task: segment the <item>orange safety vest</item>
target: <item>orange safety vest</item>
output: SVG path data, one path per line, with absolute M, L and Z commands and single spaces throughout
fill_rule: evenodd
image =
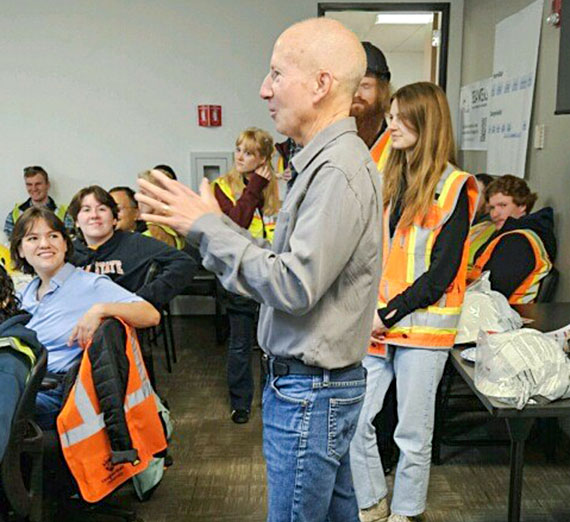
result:
M 526 229 L 508 231 L 501 234 L 490 243 L 476 260 L 472 270 L 468 273 L 468 280 L 473 281 L 479 277 L 490 258 L 495 248 L 501 239 L 508 235 L 515 234 L 520 234 L 526 237 L 533 251 L 535 259 L 535 267 L 508 299 L 510 304 L 522 304 L 534 302 L 538 293 L 540 286 L 540 281 L 549 273 L 552 268 L 552 264 L 541 239 L 534 231 Z
M 271 242 L 272 242 L 276 225 L 276 216 L 266 215 L 261 214 L 257 207 L 248 230 L 253 238 L 264 238 Z M 235 205 L 236 199 L 230 186 L 226 179 L 223 176 L 213 181 L 212 188 L 213 188 L 217 185 L 222 191 Z
M 469 218 L 471 223 L 475 215 L 478 193 L 478 188 L 474 177 L 465 172 L 459 171 L 449 164 L 437 185 L 436 192 L 439 196 L 430 208 L 425 219 L 417 218 L 412 226 L 405 229 L 397 227 L 391 240 L 389 224 L 391 204 L 385 209 L 383 220 L 383 270 L 379 290 L 378 308 L 386 307 L 388 302 L 413 284 L 430 266 L 432 248 L 443 226 L 455 209 L 462 188 L 466 184 L 469 203 Z M 466 239 L 460 266 L 455 278 L 438 302 L 426 308 L 416 310 L 406 316 L 386 332 L 385 336 L 387 344 L 433 349 L 438 348 L 447 349 L 453 346 L 465 291 L 469 243 Z M 385 344 L 369 345 L 368 354 L 385 356 Z
M 386 129 L 381 135 L 371 148 L 370 151 L 372 158 L 374 162 L 377 166 L 378 171 L 382 171 L 386 163 L 391 147 L 392 140 L 391 139 L 391 133 L 389 129 Z
M 468 264 L 468 271 L 472 270 L 475 260 L 475 256 L 480 248 L 487 242 L 496 230 L 495 225 L 490 221 L 484 221 L 471 227 L 469 234 L 469 243 L 470 241 Z
M 152 387 L 147 375 L 135 330 L 121 320 L 126 330 L 127 341 L 125 348 L 129 363 L 129 372 L 124 404 L 126 419 L 133 446 L 138 451 L 139 463 L 111 464 L 111 448 L 92 377 L 92 367 L 86 350 L 81 361 L 78 377 L 57 419 L 57 428 L 64 457 L 84 500 L 91 502 L 98 502 L 131 477 L 145 470 L 155 455 L 167 447 L 167 443 L 159 416 Z

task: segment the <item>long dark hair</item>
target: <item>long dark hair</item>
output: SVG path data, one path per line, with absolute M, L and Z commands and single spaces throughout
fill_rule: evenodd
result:
M 20 313 L 20 304 L 15 292 L 13 282 L 5 269 L 0 263 L 0 323 Z

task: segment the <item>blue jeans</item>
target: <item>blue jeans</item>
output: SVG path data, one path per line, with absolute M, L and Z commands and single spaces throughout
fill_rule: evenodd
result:
M 356 433 L 351 443 L 350 457 L 358 506 L 363 509 L 373 506 L 388 493 L 377 445 L 375 428 L 372 422 L 382 408 L 385 395 L 392 380 L 396 378 L 398 421 L 393 438 L 401 451 L 396 470 L 391 510 L 395 514 L 413 516 L 421 514 L 425 509 L 430 468 L 436 394 L 448 355 L 448 350 L 397 347 L 388 346 L 386 358 L 369 356 L 362 361 L 368 372 L 368 386 Z
M 270 368 L 263 395 L 263 450 L 267 467 L 268 497 L 268 522 L 358 522 L 358 511 L 354 498 L 349 456 L 350 442 L 355 431 L 366 388 L 366 370 L 360 366 L 340 372 L 331 372 L 324 370 L 321 376 L 291 375 L 276 377 Z
M 64 386 L 62 381 L 56 388 L 38 392 L 36 399 L 36 407 L 35 420 L 40 428 L 45 431 L 50 430 L 55 430 L 57 417 L 63 405 L 63 396 Z
M 10 349 L 0 349 L 0 461 L 2 460 L 5 449 L 9 439 L 12 421 L 20 398 L 23 392 L 29 371 L 29 363 L 26 365 L 25 356 L 18 355 Z

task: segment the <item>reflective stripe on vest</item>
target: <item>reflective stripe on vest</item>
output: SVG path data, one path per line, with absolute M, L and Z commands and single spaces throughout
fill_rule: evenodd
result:
M 484 251 L 477 259 L 473 268 L 469 274 L 469 280 L 475 280 L 480 276 L 485 266 L 489 260 L 495 248 L 501 239 L 508 235 L 517 234 L 523 235 L 528 241 L 533 251 L 535 259 L 535 267 L 508 299 L 510 304 L 522 304 L 531 303 L 535 300 L 539 290 L 541 280 L 549 273 L 552 268 L 552 264 L 541 239 L 534 231 L 526 229 L 508 231 L 500 235 L 492 241 L 491 241 Z
M 373 145 L 370 150 L 371 155 L 374 162 L 377 166 L 378 171 L 381 172 L 385 166 L 392 142 L 390 129 L 386 129 L 378 139 Z
M 469 204 L 469 216 L 470 222 L 474 218 L 478 194 L 478 188 L 474 177 L 467 173 L 455 170 L 454 166 L 448 165 L 441 177 L 436 189 L 437 199 L 430 208 L 424 220 L 417 218 L 412 226 L 405 229 L 397 227 L 393 238 L 390 238 L 389 222 L 391 206 L 385 209 L 383 223 L 383 272 L 379 289 L 379 308 L 385 307 L 389 301 L 412 285 L 420 276 L 427 272 L 430 266 L 433 246 L 443 226 L 455 209 L 462 189 L 466 185 Z M 459 269 L 454 279 L 438 302 L 426 308 L 416 310 L 405 317 L 387 331 L 385 336 L 387 344 L 425 348 L 449 348 L 453 346 L 465 290 L 465 284 L 468 250 L 468 242 L 466 240 Z M 383 345 L 369 346 L 369 354 L 382 355 L 385 351 Z
M 54 212 L 63 222 L 67 211 L 67 205 L 57 205 Z M 20 204 L 16 204 L 12 212 L 12 218 L 14 225 L 22 213 L 20 208 Z
M 30 367 L 34 366 L 36 359 L 36 357 L 32 349 L 18 338 L 14 337 L 0 337 L 0 348 L 10 348 L 25 355 L 30 361 Z
M 495 225 L 490 221 L 485 221 L 475 225 L 470 229 L 469 236 L 470 243 L 468 263 L 468 270 L 471 270 L 474 263 L 475 256 L 478 251 L 490 238 L 496 230 Z
M 250 225 L 248 229 L 253 238 L 264 238 L 271 242 L 272 242 L 275 228 L 276 226 L 276 216 L 262 216 L 258 208 L 256 208 Z M 212 185 L 213 189 L 217 185 L 222 191 L 232 202 L 235 206 L 236 199 L 228 182 L 223 176 L 213 181 Z
M 139 462 L 132 463 L 111 464 L 112 452 L 108 436 L 105 429 L 104 415 L 101 411 L 92 378 L 92 369 L 87 350 L 83 355 L 77 379 L 57 419 L 57 426 L 63 453 L 68 466 L 78 485 L 83 498 L 89 502 L 95 502 L 103 498 L 125 481 L 144 470 L 153 459 L 153 455 L 165 449 L 167 445 L 162 426 L 158 413 L 152 387 L 148 378 L 134 329 L 121 321 L 127 332 L 125 349 L 129 364 L 129 371 L 124 403 L 125 418 L 133 447 L 138 453 Z

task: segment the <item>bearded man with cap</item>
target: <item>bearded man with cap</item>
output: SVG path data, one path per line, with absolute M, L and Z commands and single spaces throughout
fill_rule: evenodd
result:
M 390 82 L 391 74 L 385 56 L 381 50 L 366 40 L 362 44 L 366 53 L 367 61 L 367 70 L 352 101 L 350 113 L 356 120 L 358 134 L 368 147 L 379 170 L 381 170 L 386 161 L 391 142 L 389 129 L 384 116 L 389 112 L 390 102 Z

